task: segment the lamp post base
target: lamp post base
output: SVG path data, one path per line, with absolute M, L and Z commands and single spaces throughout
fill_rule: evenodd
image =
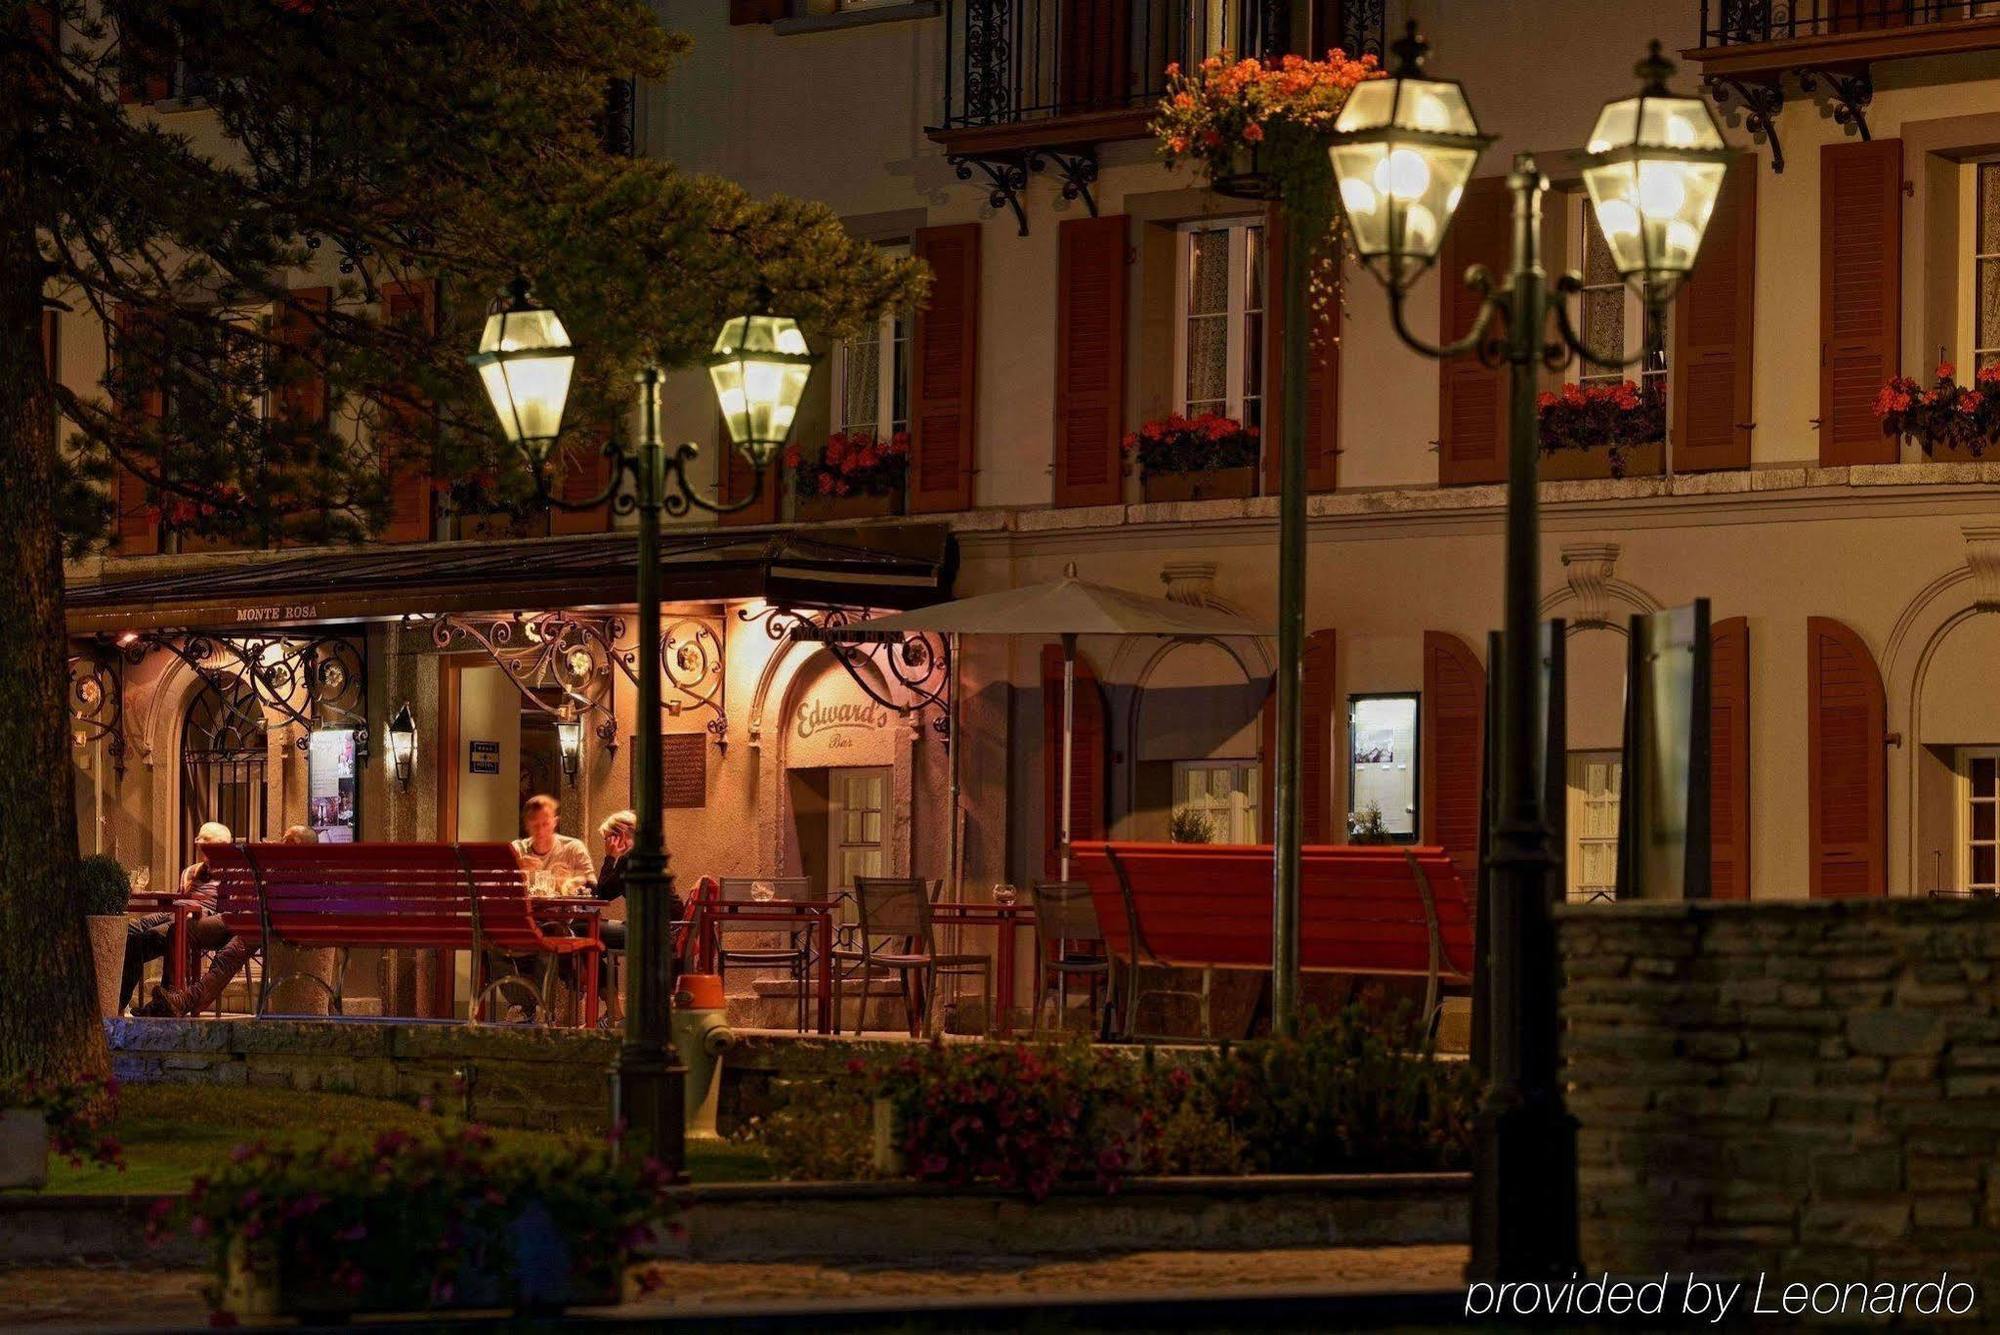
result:
M 686 1072 L 672 1046 L 628 1041 L 623 1044 L 612 1072 L 614 1113 L 621 1133 L 620 1150 L 659 1160 L 674 1182 L 686 1181 L 684 1165 L 684 1096 Z

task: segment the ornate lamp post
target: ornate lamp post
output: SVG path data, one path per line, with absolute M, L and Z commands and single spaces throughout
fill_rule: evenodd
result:
M 674 968 L 666 906 L 669 887 L 662 830 L 659 535 L 661 514 L 684 515 L 694 507 L 717 514 L 745 508 L 759 499 L 766 465 L 787 437 L 814 361 L 795 322 L 762 312 L 726 321 L 707 363 L 734 446 L 757 470 L 751 495 L 731 504 L 712 503 L 692 489 L 685 471 L 700 449 L 684 442 L 669 455 L 659 435 L 661 369 L 649 364 L 637 374 L 641 428 L 636 450 L 615 436 L 603 447 L 613 475 L 601 494 L 583 502 L 566 502 L 550 492 L 548 453 L 560 430 L 574 361 L 572 345 L 555 312 L 535 302 L 524 279 L 518 279 L 489 315 L 478 351 L 470 360 L 480 371 L 504 433 L 521 450 L 536 479 L 538 497 L 561 509 L 590 509 L 608 503 L 619 513 L 637 512 L 638 743 L 634 766 L 638 826 L 627 870 L 628 934 L 624 1037 L 614 1071 L 614 1117 L 638 1151 L 658 1157 L 677 1178 L 683 1169 L 683 1071 L 671 1042 L 670 1014 Z
M 1517 155 L 1508 182 L 1513 198 L 1512 260 L 1504 281 L 1475 266 L 1463 279 L 1485 298 L 1472 331 L 1445 347 L 1429 345 L 1407 330 L 1404 307 L 1409 286 L 1434 262 L 1473 165 L 1486 144 L 1457 84 L 1424 77 L 1426 47 L 1414 22 L 1393 48 L 1398 62 L 1389 79 L 1358 86 L 1337 120 L 1330 150 L 1342 206 L 1363 262 L 1386 286 L 1396 334 L 1409 346 L 1434 359 L 1472 355 L 1510 370 L 1509 463 L 1504 572 L 1505 632 L 1497 738 L 1498 815 L 1489 863 L 1490 1068 L 1478 1150 L 1485 1209 L 1475 1209 L 1472 1270 L 1480 1276 L 1518 1280 L 1566 1277 L 1577 1264 L 1574 1122 L 1566 1112 L 1558 1076 L 1558 989 L 1551 908 L 1560 856 L 1553 848 L 1536 774 L 1545 725 L 1536 674 L 1539 585 L 1537 372 L 1564 367 L 1573 355 L 1606 367 L 1632 364 L 1621 349 L 1591 350 L 1576 335 L 1563 300 L 1582 288 L 1574 273 L 1559 280 L 1553 302 L 1540 254 L 1541 197 L 1548 183 L 1529 154 Z M 1638 288 L 1652 327 L 1694 262 L 1730 156 L 1705 104 L 1668 91 L 1673 69 L 1656 40 L 1639 66 L 1640 94 L 1605 105 L 1589 143 L 1583 178 L 1620 275 Z

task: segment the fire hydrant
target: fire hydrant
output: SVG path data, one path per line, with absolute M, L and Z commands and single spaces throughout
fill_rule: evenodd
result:
M 722 1056 L 736 1041 L 727 1023 L 722 978 L 716 975 L 682 974 L 673 1002 L 672 1025 L 674 1042 L 686 1072 L 684 1096 L 685 1135 L 690 1138 L 717 1139 L 717 1108 L 721 1084 Z

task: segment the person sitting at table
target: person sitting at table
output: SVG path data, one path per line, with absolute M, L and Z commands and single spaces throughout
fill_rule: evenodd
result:
M 182 1017 L 197 1015 L 217 1002 L 229 983 L 261 947 L 261 940 L 238 935 L 230 937 L 212 957 L 209 967 L 192 987 L 176 988 L 163 983 L 154 986 L 148 1004 L 134 1010 L 134 1014 L 153 1017 Z M 307 825 L 292 825 L 279 838 L 285 844 L 315 844 L 319 842 L 317 832 Z
M 592 867 L 587 847 L 581 840 L 556 832 L 560 804 L 554 796 L 538 794 L 529 798 L 523 808 L 522 825 L 526 835 L 512 844 L 525 872 L 532 876 L 537 872 L 549 872 L 553 889 L 561 891 L 570 879 L 587 884 L 592 878 Z
M 178 902 L 187 908 L 189 934 L 197 949 L 221 949 L 230 937 L 221 917 L 215 913 L 214 875 L 202 854 L 205 848 L 234 842 L 230 829 L 219 822 L 206 822 L 199 827 L 195 840 L 196 858 L 180 874 Z M 144 915 L 128 924 L 119 997 L 121 1008 L 130 1004 L 147 962 L 165 957 L 171 948 L 174 911 Z

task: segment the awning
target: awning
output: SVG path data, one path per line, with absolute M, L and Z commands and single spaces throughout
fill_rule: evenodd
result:
M 114 565 L 107 577 L 73 582 L 67 590 L 67 624 L 72 633 L 346 622 L 392 618 L 411 613 L 519 611 L 629 606 L 636 597 L 636 537 L 629 529 L 612 533 L 529 540 L 335 547 L 192 560 L 203 563 L 125 573 Z M 956 565 L 956 546 L 946 526 L 929 522 L 832 527 L 716 527 L 669 529 L 661 538 L 662 594 L 670 602 L 759 598 L 784 605 L 913 608 L 948 597 Z

